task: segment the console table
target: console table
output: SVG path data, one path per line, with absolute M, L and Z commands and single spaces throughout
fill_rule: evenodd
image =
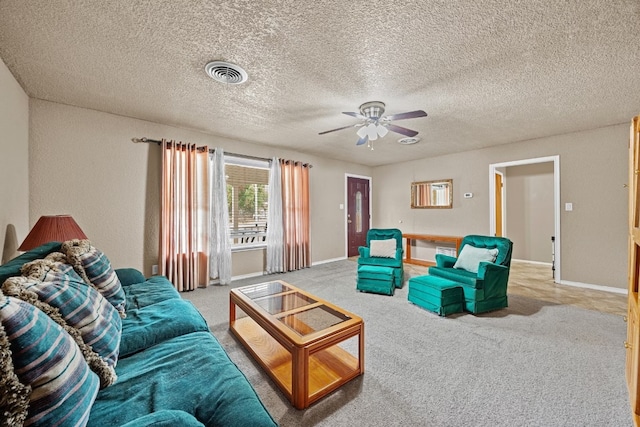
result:
M 402 237 L 406 239 L 405 256 L 404 263 L 426 266 L 430 266 L 435 265 L 435 262 L 416 259 L 412 258 L 411 249 L 411 244 L 412 240 L 419 240 L 435 242 L 442 242 L 455 243 L 456 249 L 459 252 L 460 245 L 463 237 L 457 236 L 443 236 L 439 235 L 417 234 L 403 234 Z

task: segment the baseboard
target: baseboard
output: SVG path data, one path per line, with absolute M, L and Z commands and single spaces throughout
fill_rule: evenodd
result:
M 312 263 L 312 266 L 324 264 L 338 261 L 347 259 L 347 257 L 340 257 L 336 258 L 318 261 Z
M 562 285 L 591 289 L 595 290 L 608 292 L 621 294 L 626 295 L 628 294 L 628 290 L 626 289 L 610 287 L 609 286 L 597 285 L 585 283 L 562 280 L 560 282 L 556 282 Z
M 565 280 L 561 280 L 558 282 L 554 282 L 557 284 L 581 288 L 590 289 L 601 291 L 627 295 L 629 290 L 625 289 L 612 287 L 579 282 L 569 281 Z M 551 267 L 552 263 L 539 262 L 535 261 L 526 260 L 518 259 L 512 259 L 512 262 L 525 263 L 543 265 Z
M 243 275 L 233 276 L 231 277 L 231 281 L 240 280 L 253 277 L 262 276 L 266 274 L 265 272 L 255 272 L 257 273 L 252 273 Z M 220 284 L 219 279 L 214 279 L 209 282 L 210 285 L 218 285 Z
M 245 275 L 232 276 L 231 281 L 240 280 L 260 276 L 267 275 L 267 272 L 254 272 L 256 273 L 243 274 Z M 333 262 L 348 259 L 345 257 L 340 257 L 338 258 L 330 259 L 319 261 L 312 263 L 312 266 L 324 264 Z M 210 282 L 210 284 L 219 284 L 219 280 L 215 280 Z
M 589 289 L 626 295 L 628 295 L 628 289 L 616 288 L 607 286 L 562 280 L 556 283 L 563 285 Z M 266 272 L 256 272 L 243 275 L 233 276 L 231 279 L 232 281 L 266 275 Z M 343 260 L 348 259 L 347 257 L 340 257 L 336 258 L 312 262 L 312 266 L 320 265 Z M 534 261 L 513 259 L 512 261 L 527 263 L 546 265 L 552 266 L 550 263 L 538 262 Z M 210 284 L 218 284 L 219 280 L 214 282 Z
M 251 273 L 243 275 L 234 276 L 233 275 L 232 280 L 240 280 L 244 279 L 249 278 L 266 275 L 266 272 L 254 272 L 256 273 Z
M 535 261 L 519 259 L 512 259 L 512 262 L 517 262 L 533 264 L 549 266 L 550 268 L 552 265 L 552 263 Z

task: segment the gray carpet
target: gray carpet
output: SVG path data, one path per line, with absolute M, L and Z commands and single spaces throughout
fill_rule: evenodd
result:
M 365 373 L 305 410 L 294 409 L 271 380 L 228 331 L 229 287 L 215 286 L 182 294 L 196 305 L 231 358 L 245 374 L 272 415 L 281 426 L 511 426 L 631 426 L 630 406 L 624 377 L 626 324 L 617 316 L 515 296 L 509 296 L 509 308 L 480 315 L 460 314 L 442 318 L 407 302 L 407 284 L 392 296 L 361 293 L 355 290 L 356 264 L 349 259 L 316 266 L 296 272 L 241 280 L 233 283 L 232 288 L 280 278 L 360 316 L 365 320 Z

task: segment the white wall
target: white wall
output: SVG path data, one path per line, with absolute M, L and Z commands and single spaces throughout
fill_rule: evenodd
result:
M 370 174 L 370 168 L 289 151 L 218 137 L 203 133 L 40 100 L 31 100 L 31 201 L 30 216 L 33 223 L 41 214 L 71 213 L 92 242 L 108 255 L 115 267 L 129 266 L 141 269 L 148 275 L 153 264 L 157 264 L 159 205 L 161 167 L 160 148 L 154 144 L 133 144 L 132 137 L 167 138 L 224 148 L 226 152 L 246 154 L 268 158 L 275 156 L 311 163 L 313 167 L 310 174 L 311 214 L 311 252 L 312 262 L 345 257 L 344 212 L 338 208 L 344 200 L 344 176 L 346 172 L 365 175 Z M 263 272 L 263 250 L 255 251 L 233 253 L 233 276 Z
M 489 164 L 556 155 L 560 155 L 561 203 L 573 202 L 573 212 L 561 212 L 561 280 L 627 289 L 627 189 L 623 186 L 627 180 L 629 124 L 622 124 L 598 129 L 496 146 L 483 149 L 375 168 L 373 178 L 375 191 L 374 210 L 374 227 L 398 227 L 404 232 L 449 235 L 488 234 L 490 229 L 489 216 Z M 410 209 L 410 182 L 453 178 L 453 209 Z M 465 192 L 473 192 L 473 198 L 463 199 Z
M 0 263 L 5 262 L 15 256 L 17 247 L 22 241 L 29 230 L 29 147 L 28 143 L 29 133 L 29 99 L 4 63 L 0 59 L 0 202 L 0 230 L 1 242 L 3 246 Z

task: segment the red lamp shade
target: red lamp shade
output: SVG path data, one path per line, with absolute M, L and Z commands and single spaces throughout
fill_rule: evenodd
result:
M 73 218 L 69 215 L 53 215 L 51 216 L 41 216 L 18 249 L 20 251 L 27 251 L 49 242 L 55 241 L 62 242 L 73 239 L 87 239 L 87 237 Z

